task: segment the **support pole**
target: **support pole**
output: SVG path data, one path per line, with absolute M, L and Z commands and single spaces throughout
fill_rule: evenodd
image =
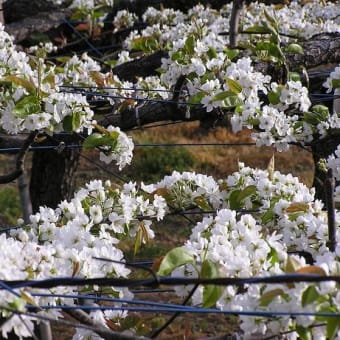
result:
M 334 252 L 336 248 L 336 239 L 335 216 L 335 211 L 334 192 L 335 182 L 332 169 L 328 169 L 327 176 L 325 182 L 325 191 L 326 203 L 328 219 L 328 227 L 329 239 L 327 243 L 327 245 L 332 253 L 333 252 Z

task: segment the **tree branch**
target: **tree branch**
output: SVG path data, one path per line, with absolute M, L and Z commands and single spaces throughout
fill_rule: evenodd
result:
M 35 131 L 30 134 L 26 140 L 25 140 L 21 149 L 18 153 L 16 159 L 16 166 L 13 172 L 7 175 L 0 176 L 0 184 L 3 184 L 11 182 L 19 177 L 24 171 L 24 163 L 25 157 L 29 148 L 33 142 L 38 132 Z
M 73 318 L 86 325 L 94 327 L 95 327 L 95 330 L 93 331 L 106 340 L 110 340 L 114 339 L 119 340 L 150 340 L 150 338 L 143 337 L 137 336 L 132 336 L 118 332 L 112 331 L 111 329 L 107 328 L 95 321 L 86 313 L 80 309 L 71 309 L 64 311 L 66 313 L 73 317 Z

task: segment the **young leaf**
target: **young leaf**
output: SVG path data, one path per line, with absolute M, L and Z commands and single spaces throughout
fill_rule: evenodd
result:
M 256 193 L 257 191 L 257 189 L 255 185 L 250 185 L 241 190 L 241 191 L 238 196 L 238 201 L 241 202 L 246 198 Z
M 34 94 L 36 89 L 34 83 L 26 79 L 13 75 L 9 75 L 5 77 L 6 82 L 7 81 L 9 81 L 17 85 L 24 87 L 29 93 Z
M 228 59 L 232 61 L 235 57 L 236 58 L 240 51 L 237 49 L 226 49 L 225 48 L 224 53 L 227 55 Z
M 188 55 L 189 54 L 191 55 L 194 54 L 195 41 L 195 37 L 191 34 L 186 40 L 184 46 L 184 48 Z
M 277 32 L 279 31 L 278 24 L 278 23 L 274 17 L 270 15 L 268 11 L 266 10 L 264 10 L 264 14 L 266 18 L 270 24 L 275 30 Z
M 340 327 L 340 319 L 339 317 L 335 317 L 329 316 L 331 317 L 327 317 L 327 326 L 326 324 L 327 339 L 334 339 Z
M 83 147 L 87 149 L 96 148 L 94 147 L 102 146 L 103 144 L 102 135 L 98 133 L 94 133 L 86 137 L 86 138 L 83 143 Z
M 257 25 L 253 25 L 255 26 L 252 26 L 246 29 L 245 32 L 254 33 L 267 34 L 265 33 L 270 34 L 271 32 L 268 28 L 268 27 Z
M 280 93 L 272 91 L 270 91 L 267 96 L 269 101 L 272 105 L 276 105 L 280 103 Z
M 238 94 L 242 92 L 242 87 L 238 82 L 233 79 L 229 78 L 227 78 L 227 84 L 229 88 L 234 94 Z
M 171 273 L 176 268 L 189 263 L 194 263 L 194 259 L 193 255 L 183 248 L 182 247 L 178 247 L 169 251 L 165 256 L 162 261 L 159 269 L 158 272 L 159 275 L 167 275 Z
M 206 211 L 211 210 L 211 206 L 209 204 L 207 200 L 204 196 L 199 196 L 194 199 L 194 202 L 197 206 L 199 208 L 204 211 L 204 210 Z
M 294 43 L 291 44 L 290 43 L 286 49 L 286 52 L 291 53 L 298 54 L 302 54 L 304 53 L 303 50 L 302 46 L 298 44 Z
M 298 325 L 296 327 L 296 331 L 298 334 L 300 339 L 303 340 L 312 340 L 312 335 L 311 330 L 310 328 L 306 328 L 302 326 Z
M 340 88 L 340 79 L 332 79 L 332 84 L 333 88 Z
M 205 285 L 203 291 L 203 307 L 205 308 L 209 308 L 215 306 L 216 303 L 221 296 L 223 292 L 223 291 L 222 287 L 215 285 Z M 202 264 L 201 273 L 201 277 L 204 278 L 214 278 L 218 277 L 218 273 L 219 274 L 217 265 L 209 260 L 205 260 Z
M 72 118 L 72 131 L 78 130 L 80 128 L 81 122 L 81 112 L 79 111 L 75 111 L 74 113 L 73 111 Z
M 319 295 L 319 294 L 316 289 L 314 285 L 313 285 L 311 286 L 310 286 L 303 292 L 302 297 L 302 306 L 304 307 L 307 305 L 312 303 L 318 299 Z
M 268 306 L 276 297 L 281 296 L 284 298 L 287 298 L 288 294 L 283 291 L 283 289 L 278 288 L 265 292 L 267 293 L 262 294 L 262 295 L 260 298 L 260 306 Z
M 28 95 L 20 99 L 16 104 L 12 111 L 15 116 L 19 118 L 24 118 L 29 115 L 34 113 L 38 113 L 41 109 L 39 100 L 36 96 L 32 95 Z
M 229 199 L 229 201 L 230 209 L 235 210 L 237 210 L 241 208 L 241 206 L 240 202 L 238 198 L 240 193 L 240 190 L 235 190 L 230 194 Z

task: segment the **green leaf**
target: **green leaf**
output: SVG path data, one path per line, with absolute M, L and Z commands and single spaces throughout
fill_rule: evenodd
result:
M 276 288 L 278 289 L 275 289 L 268 291 L 261 296 L 260 299 L 260 306 L 268 306 L 276 297 L 280 296 L 284 298 L 285 300 L 288 298 L 288 294 L 283 291 L 284 290 L 280 288 Z
M 176 268 L 189 263 L 194 263 L 194 256 L 182 247 L 178 247 L 171 250 L 166 254 L 161 263 L 158 272 L 159 275 L 167 275 L 171 273 Z
M 264 14 L 267 20 L 270 24 L 275 30 L 277 33 L 279 29 L 278 27 L 278 23 L 274 17 L 270 15 L 268 11 L 266 10 L 264 10 Z
M 216 50 L 212 47 L 210 47 L 207 52 L 207 54 L 210 59 L 217 58 L 217 54 Z
M 227 84 L 229 88 L 234 94 L 238 94 L 242 92 L 242 87 L 238 82 L 233 79 L 229 78 L 227 78 Z
M 263 215 L 262 214 L 261 220 L 263 224 L 266 224 L 273 220 L 275 218 L 275 214 L 273 210 L 273 208 L 268 209 Z
M 189 98 L 188 103 L 195 104 L 200 103 L 203 98 L 206 95 L 202 92 L 197 92 L 195 95 Z
M 293 81 L 298 82 L 296 81 L 301 81 L 301 77 L 300 77 L 299 73 L 295 72 L 289 72 L 288 75 L 288 79 L 289 81 Z
M 212 99 L 214 101 L 222 101 L 229 97 L 234 96 L 236 95 L 230 91 L 223 91 L 215 95 L 214 96 Z
M 20 99 L 16 104 L 12 111 L 12 112 L 16 117 L 20 118 L 24 118 L 29 115 L 32 114 L 40 112 L 41 108 L 39 99 L 35 96 L 33 95 L 29 95 Z
M 246 29 L 245 32 L 250 33 L 270 34 L 272 32 L 265 26 L 256 25 L 252 26 Z
M 246 198 L 256 193 L 257 191 L 257 189 L 255 185 L 250 185 L 241 190 L 241 191 L 238 196 L 238 200 L 241 202 L 242 201 Z
M 304 53 L 302 46 L 298 44 L 294 43 L 287 45 L 286 51 L 287 53 L 302 54 Z
M 279 261 L 278 254 L 275 248 L 271 247 L 270 248 L 270 254 L 269 252 L 268 258 L 271 264 L 274 265 Z
M 61 63 L 65 63 L 69 61 L 71 58 L 70 56 L 59 56 L 55 58 L 57 62 Z
M 224 99 L 222 103 L 224 108 L 233 108 L 239 106 L 243 104 L 243 102 L 238 96 L 234 95 L 235 96 L 226 97 L 228 98 Z
M 298 325 L 296 327 L 296 332 L 298 333 L 299 337 L 299 339 L 304 340 L 312 340 L 312 335 L 311 330 L 310 328 L 306 328 L 302 326 Z
M 204 211 L 212 210 L 210 205 L 205 197 L 201 195 L 201 196 L 196 197 L 194 198 L 194 202 L 197 206 L 199 208 Z
M 179 63 L 183 63 L 185 59 L 185 54 L 183 50 L 180 49 L 178 50 L 172 54 L 171 59 L 173 61 L 177 61 Z
M 223 292 L 223 287 L 215 285 L 205 285 L 203 291 L 203 307 L 208 308 L 215 306 L 216 303 L 221 296 Z M 204 278 L 217 278 L 219 275 L 218 267 L 217 264 L 207 259 L 202 263 L 201 273 L 201 277 Z
M 273 105 L 276 105 L 280 103 L 280 93 L 278 92 L 270 91 L 268 94 L 268 98 L 269 102 Z
M 239 210 L 241 207 L 240 201 L 239 201 L 238 197 L 240 193 L 240 190 L 237 189 L 232 192 L 231 193 L 229 197 L 229 201 L 230 209 L 235 210 Z
M 333 88 L 340 88 L 340 79 L 332 79 L 332 84 Z
M 328 118 L 329 114 L 329 110 L 327 106 L 323 105 L 314 105 L 312 108 L 312 112 L 317 113 L 322 121 Z
M 184 50 L 188 53 L 187 54 L 193 55 L 195 51 L 194 50 L 195 46 L 195 42 L 196 40 L 193 34 L 189 35 L 185 42 L 184 46 Z
M 330 339 L 334 339 L 340 327 L 340 317 L 327 317 L 326 321 L 327 321 L 326 329 L 327 335 L 327 339 L 332 340 Z
M 304 307 L 307 305 L 312 303 L 318 299 L 319 295 L 319 294 L 316 289 L 314 285 L 313 285 L 311 286 L 310 286 L 303 292 L 302 297 L 302 306 Z
M 158 49 L 159 45 L 158 46 L 158 42 L 154 37 L 150 36 L 145 36 L 147 37 L 142 37 L 132 40 L 131 44 L 131 48 L 134 50 L 146 52 L 154 51 Z
M 80 111 L 76 111 L 72 113 L 72 131 L 79 129 L 81 124 L 81 115 L 82 115 Z
M 225 49 L 224 51 L 228 58 L 228 59 L 232 61 L 233 59 L 237 57 L 240 51 L 237 49 Z
M 329 115 L 329 108 L 323 105 L 315 105 L 310 109 L 313 111 L 309 112 L 306 112 L 304 115 L 304 120 L 308 123 L 314 125 L 316 125 L 322 121 L 324 121 L 328 119 Z
M 83 143 L 83 147 L 87 149 L 96 148 L 94 147 L 102 146 L 103 144 L 103 142 L 102 135 L 98 133 L 94 133 L 86 137 L 86 138 Z

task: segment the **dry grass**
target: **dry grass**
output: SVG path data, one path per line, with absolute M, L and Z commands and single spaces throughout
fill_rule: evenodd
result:
M 196 160 L 196 165 L 193 170 L 213 176 L 217 178 L 222 178 L 238 169 L 238 161 L 244 162 L 248 166 L 260 168 L 265 168 L 273 154 L 275 155 L 275 163 L 276 169 L 284 173 L 291 173 L 295 176 L 299 177 L 301 181 L 308 185 L 312 185 L 313 171 L 313 162 L 311 153 L 301 148 L 293 146 L 289 151 L 280 153 L 269 147 L 241 146 L 193 146 L 186 147 Z M 251 132 L 247 130 L 234 135 L 227 127 L 217 127 L 208 131 L 202 131 L 198 122 L 192 122 L 190 123 L 172 125 L 139 131 L 136 131 L 131 134 L 136 142 L 163 143 L 247 143 L 252 142 L 250 135 Z M 171 152 L 171 148 L 165 148 L 164 152 Z

